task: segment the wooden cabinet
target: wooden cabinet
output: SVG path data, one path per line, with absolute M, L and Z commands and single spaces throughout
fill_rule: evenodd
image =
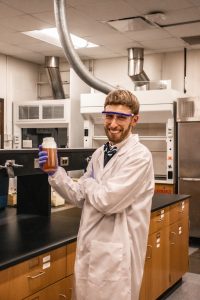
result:
M 49 252 L 33 258 L 14 266 L 0 272 L 0 300 L 20 300 L 29 297 L 39 291 L 41 295 L 31 299 L 47 299 L 45 300 L 53 299 L 62 299 L 62 296 L 49 298 L 48 296 L 44 296 L 49 294 L 54 295 L 57 288 L 61 290 L 60 294 L 62 294 L 62 289 L 64 285 L 64 282 L 66 282 L 68 287 L 72 280 L 67 277 L 73 274 L 73 268 L 74 264 L 76 243 L 73 243 L 66 246 L 53 250 Z M 65 294 L 70 293 L 65 290 Z M 60 281 L 64 279 L 67 280 Z M 48 290 L 45 289 L 48 287 Z M 48 291 L 51 290 L 52 292 Z
M 170 274 L 169 278 L 170 282 L 170 286 L 172 285 L 180 279 L 184 273 L 188 271 L 188 263 L 189 265 L 188 257 L 189 237 L 188 239 L 189 233 L 189 220 L 188 216 L 189 202 L 187 201 L 183 201 L 171 207 L 170 230 L 169 234 L 170 244 Z
M 188 269 L 188 242 L 189 238 L 188 221 L 189 200 L 184 200 L 186 201 L 179 202 L 173 205 L 157 211 L 153 212 L 151 216 L 147 248 L 144 271 L 140 294 L 140 300 L 155 300 L 167 290 L 171 286 L 179 280 Z
M 159 210 L 152 213 L 151 217 L 147 247 L 147 251 L 146 255 L 144 273 L 143 279 L 140 296 L 140 300 L 148 300 L 155 299 L 159 296 L 168 288 L 169 282 L 168 269 L 169 271 L 169 252 L 164 250 L 169 248 L 168 228 L 169 224 L 169 211 L 168 207 L 163 209 Z M 164 268 L 165 272 L 162 272 Z

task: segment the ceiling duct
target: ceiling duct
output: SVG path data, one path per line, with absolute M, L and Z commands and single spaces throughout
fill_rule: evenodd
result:
M 143 69 L 144 55 L 144 49 L 142 48 L 129 48 L 128 51 L 128 74 L 130 77 L 134 82 L 136 86 L 142 86 L 148 84 L 150 80 Z
M 54 0 L 54 9 L 56 24 L 61 44 L 64 51 L 66 57 L 69 63 L 74 70 L 81 79 L 87 84 L 97 90 L 106 94 L 108 94 L 110 91 L 115 89 L 115 87 L 110 85 L 103 81 L 98 79 L 90 73 L 83 63 L 82 62 L 74 49 L 71 39 L 67 24 L 66 15 L 66 1 L 64 0 Z
M 53 97 L 55 99 L 64 99 L 65 97 L 62 82 L 59 69 L 59 57 L 51 56 L 46 56 L 45 59 L 45 66 L 47 73 L 48 79 L 52 89 Z

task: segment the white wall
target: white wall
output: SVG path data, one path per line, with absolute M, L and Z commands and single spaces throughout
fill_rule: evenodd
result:
M 71 120 L 69 126 L 69 147 L 73 148 L 82 147 L 84 146 L 84 131 L 83 118 L 81 114 L 80 113 L 80 94 L 83 93 L 89 93 L 90 91 L 90 87 L 83 82 L 77 75 L 72 68 L 70 71 L 70 91 L 71 111 Z
M 184 50 L 179 52 L 172 52 L 155 54 L 145 55 L 144 58 L 144 69 L 151 81 L 164 80 L 171 80 L 172 88 L 177 90 L 183 93 L 184 87 Z M 102 60 L 98 60 L 94 61 L 94 75 L 98 78 L 103 80 L 113 85 L 132 90 L 134 89 L 134 85 L 128 75 L 128 57 L 123 57 L 119 58 L 107 59 Z M 187 76 L 186 85 L 187 95 L 199 96 L 200 92 L 199 90 L 200 74 L 200 50 L 187 50 Z
M 4 99 L 4 121 L 5 125 L 4 130 L 4 140 L 5 138 L 4 147 L 7 148 L 11 148 L 12 146 L 13 123 L 12 112 L 12 103 L 15 101 L 26 101 L 33 100 L 37 99 L 37 86 L 39 65 L 21 60 L 13 58 L 13 57 L 0 54 L 0 97 Z

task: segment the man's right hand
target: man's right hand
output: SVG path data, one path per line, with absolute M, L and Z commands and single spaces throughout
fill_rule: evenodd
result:
M 48 159 L 48 155 L 47 151 L 43 151 L 42 149 L 42 145 L 39 145 L 39 154 L 38 152 L 39 160 L 39 165 L 42 170 L 44 165 L 46 163 Z

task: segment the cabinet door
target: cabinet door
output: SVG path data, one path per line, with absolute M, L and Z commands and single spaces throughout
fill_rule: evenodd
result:
M 174 284 L 176 282 L 182 277 L 184 273 L 188 271 L 188 247 L 189 235 L 188 222 L 188 218 L 184 218 L 184 219 L 170 225 L 170 286 Z
M 20 300 L 28 296 L 33 294 L 47 286 L 67 276 L 67 250 L 66 246 L 62 247 L 36 257 L 0 272 L 0 300 Z M 4 298 L 1 299 L 1 295 L 5 295 Z
M 147 284 L 147 291 L 149 294 L 149 299 L 155 299 L 161 295 L 168 287 L 169 283 L 169 250 L 168 252 L 169 246 L 169 227 L 164 227 L 163 229 L 149 236 L 149 251 L 150 249 L 149 255 L 147 252 L 147 259 L 149 260 L 147 270 L 147 276 L 146 280 Z
M 169 209 L 168 207 L 164 207 L 166 208 L 160 209 L 152 213 L 151 216 L 150 222 L 149 233 L 150 234 L 154 233 L 160 230 L 166 226 L 169 226 Z
M 152 263 L 153 263 L 152 254 L 152 236 L 149 236 L 148 242 L 146 255 L 144 269 L 143 277 L 141 286 L 139 299 L 142 300 L 152 300 L 151 285 L 151 278 L 153 266 Z
M 171 224 L 177 222 L 186 218 L 187 219 L 189 215 L 189 199 L 182 201 L 175 204 L 170 207 L 169 214 L 169 223 Z
M 54 284 L 27 298 L 24 300 L 71 300 L 72 294 L 72 282 L 73 280 L 72 276 L 68 276 L 68 277 Z
M 74 273 L 74 266 L 76 251 L 76 242 L 74 242 L 67 245 L 67 276 L 68 276 Z

